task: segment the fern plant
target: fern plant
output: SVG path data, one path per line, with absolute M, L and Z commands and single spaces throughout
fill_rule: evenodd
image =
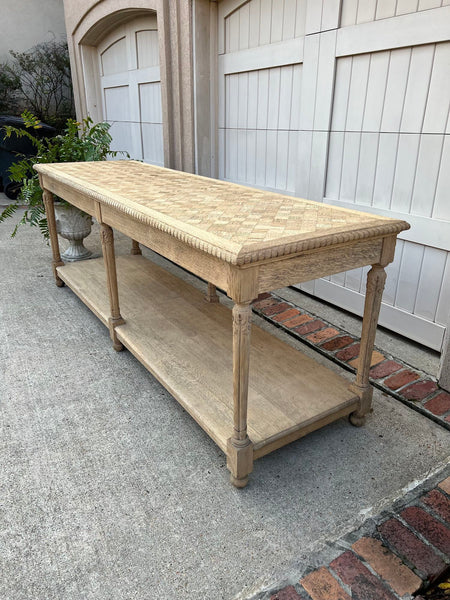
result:
M 4 209 L 0 216 L 0 223 L 13 216 L 21 206 L 26 205 L 24 213 L 12 232 L 11 238 L 15 236 L 20 225 L 25 224 L 38 227 L 46 240 L 49 236 L 48 226 L 37 172 L 33 169 L 33 165 L 39 163 L 47 163 L 93 161 L 105 160 L 108 156 L 115 157 L 119 154 L 129 154 L 110 150 L 112 138 L 109 132 L 110 124 L 105 122 L 94 124 L 91 118 L 84 119 L 81 123 L 71 119 L 67 120 L 66 128 L 62 134 L 51 138 L 40 138 L 32 133 L 41 128 L 40 120 L 30 112 L 26 111 L 21 114 L 25 128 L 21 129 L 11 126 L 4 126 L 4 133 L 5 137 L 15 136 L 19 138 L 24 137 L 29 138 L 37 152 L 32 157 L 24 156 L 10 167 L 9 171 L 11 180 L 22 186 L 16 200 Z M 66 204 L 62 199 L 54 199 Z

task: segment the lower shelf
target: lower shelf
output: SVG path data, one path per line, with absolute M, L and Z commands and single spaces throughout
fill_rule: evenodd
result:
M 233 433 L 232 312 L 222 305 L 205 303 L 202 293 L 143 257 L 130 255 L 116 257 L 121 314 L 127 323 L 116 328 L 119 339 L 169 391 L 221 448 L 225 453 L 227 440 Z M 349 389 L 348 381 L 258 327 L 253 325 L 251 336 L 250 372 L 248 411 L 248 434 L 254 445 L 254 458 L 260 457 L 355 410 L 360 402 Z M 59 276 L 106 325 L 110 313 L 103 259 L 94 259 L 57 267 Z

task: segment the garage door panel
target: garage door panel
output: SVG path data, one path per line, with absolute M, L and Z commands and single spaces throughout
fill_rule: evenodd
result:
M 433 322 L 437 320 L 437 310 L 443 277 L 445 269 L 447 256 L 447 252 L 433 248 L 425 248 L 414 309 L 414 313 Z
M 416 174 L 411 203 L 411 214 L 432 217 L 434 200 L 437 180 L 441 163 L 444 135 L 427 135 L 421 136 L 417 160 Z M 449 235 L 450 233 L 450 222 L 449 224 Z
M 136 32 L 137 60 L 138 68 L 140 69 L 159 65 L 159 55 L 158 34 L 158 30 L 142 30 Z
M 295 192 L 296 170 L 294 159 L 297 153 L 298 139 L 297 132 L 269 130 L 260 130 L 226 129 L 223 133 L 224 138 L 225 156 L 221 177 L 225 179 L 259 187 L 265 187 L 276 190 L 291 192 Z
M 395 133 L 380 133 L 379 137 L 377 162 L 373 193 L 372 206 L 384 209 L 389 209 L 391 204 L 393 184 L 395 175 L 396 165 L 396 159 L 399 140 L 399 134 Z M 365 173 L 361 172 L 359 176 L 364 177 Z
M 340 192 L 340 198 L 347 199 L 355 198 L 357 179 L 357 168 L 354 167 L 358 164 L 360 140 L 360 134 L 355 132 L 346 132 L 344 136 L 343 154 L 341 171 Z
M 140 135 L 140 128 L 138 123 L 125 122 L 121 121 L 109 121 L 111 124 L 110 133 L 112 137 L 111 150 L 121 152 L 127 152 L 130 157 L 142 159 L 142 153 L 139 145 Z M 125 154 L 116 158 L 126 158 Z
M 251 0 L 247 2 L 243 2 L 240 7 L 224 17 L 224 49 L 226 53 L 233 52 L 266 45 L 303 36 L 305 32 L 306 12 L 306 0 L 286 0 L 282 3 L 269 0 Z
M 387 266 L 386 271 L 387 275 L 385 289 L 383 295 L 383 302 L 394 307 L 399 283 L 399 273 L 403 255 L 403 251 L 405 243 L 402 239 L 397 241 L 394 259 L 392 263 Z
M 399 283 L 394 305 L 408 312 L 413 313 L 418 289 L 422 263 L 424 255 L 425 247 L 418 244 L 405 242 L 399 274 Z
M 342 7 L 341 27 L 363 23 L 421 11 L 442 6 L 447 3 L 440 0 L 401 0 L 343 0 Z
M 404 99 L 400 129 L 400 131 L 408 133 L 421 131 L 423 121 L 423 117 L 429 93 L 429 87 L 424 84 L 424 74 L 429 75 L 432 71 L 435 49 L 435 45 L 426 45 L 412 48 L 408 77 L 407 87 Z
M 127 58 L 126 37 L 124 36 L 115 41 L 100 54 L 101 68 L 101 75 L 109 75 L 122 72 L 127 69 Z
M 130 121 L 130 111 L 129 90 L 129 86 L 117 86 L 119 87 L 104 88 L 104 99 L 106 119 L 110 122 L 113 121 Z
M 361 131 L 364 112 L 364 107 L 369 74 L 370 58 L 369 54 L 364 54 L 353 57 L 352 62 L 351 75 L 349 85 L 349 95 L 346 114 L 346 131 Z
M 435 53 L 433 62 L 425 115 L 423 125 L 423 131 L 429 133 L 442 133 L 449 124 L 448 120 L 450 96 L 450 79 L 449 75 L 450 67 L 450 42 L 436 45 Z
M 295 160 L 297 153 L 298 136 L 292 125 L 298 125 L 298 117 L 294 116 L 299 109 L 301 82 L 301 65 L 289 65 L 270 69 L 255 70 L 249 73 L 236 73 L 225 76 L 225 84 L 224 155 L 223 177 L 251 185 L 264 186 L 274 189 L 295 192 Z
M 370 55 L 370 75 L 367 87 L 362 130 L 369 132 L 377 132 L 380 130 L 384 104 L 384 91 L 386 87 L 387 80 L 390 62 L 390 52 L 379 52 Z
M 421 138 L 420 134 L 400 134 L 397 152 L 395 174 L 392 193 L 391 209 L 403 213 L 409 213 L 411 208 L 411 199 L 413 194 L 418 153 Z
M 141 110 L 141 121 L 148 123 L 157 123 L 162 125 L 161 89 L 160 81 L 153 83 L 139 84 L 139 94 Z
M 446 135 L 444 138 L 439 173 L 436 188 L 435 200 L 433 208 L 433 217 L 436 218 L 450 221 L 450 204 L 449 200 L 450 180 L 450 136 Z
M 143 145 L 143 160 L 152 164 L 163 166 L 163 133 L 162 124 L 154 123 L 142 123 L 141 125 Z
M 361 205 L 371 205 L 372 201 L 373 191 L 377 165 L 379 138 L 379 134 L 375 133 L 361 133 L 359 149 L 358 164 L 358 173 L 356 187 L 356 197 Z M 363 173 L 365 176 L 359 176 L 359 173 Z
M 450 316 L 450 261 L 449 254 L 447 254 L 446 265 L 444 270 L 444 274 L 441 285 L 442 290 L 440 296 L 436 312 L 436 321 L 444 325 L 448 323 Z

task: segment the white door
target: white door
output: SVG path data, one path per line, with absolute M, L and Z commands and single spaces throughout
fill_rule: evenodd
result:
M 162 121 L 158 34 L 156 16 L 137 18 L 117 28 L 105 38 L 97 48 L 98 54 L 101 92 L 103 109 L 103 118 L 111 124 L 110 132 L 113 138 L 112 150 L 127 151 L 132 159 L 139 159 L 149 163 L 160 165 L 164 164 Z
M 450 308 L 450 124 L 449 120 L 450 92 L 450 13 L 449 0 L 272 0 L 223 0 L 219 6 L 219 177 L 340 206 L 365 210 L 410 221 L 412 228 L 400 236 L 394 263 L 388 267 L 388 278 L 380 316 L 380 324 L 440 351 Z M 366 270 L 360 269 L 300 285 L 301 289 L 362 315 Z

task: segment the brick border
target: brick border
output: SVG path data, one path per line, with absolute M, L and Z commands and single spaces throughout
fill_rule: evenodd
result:
M 434 488 L 425 492 L 408 504 L 383 515 L 371 532 L 352 534 L 335 543 L 335 547 L 340 549 L 347 548 L 331 560 L 325 560 L 320 566 L 302 574 L 297 583 L 283 588 L 270 596 L 270 600 L 348 600 L 352 598 L 367 598 L 381 600 L 397 600 L 411 598 L 412 594 L 423 593 L 450 569 L 450 477 L 447 477 Z
M 358 338 L 305 310 L 271 292 L 260 295 L 253 305 L 254 312 L 266 320 L 317 351 L 349 371 L 355 372 L 357 367 L 360 347 Z M 375 347 L 372 357 L 372 367 L 370 371 L 370 381 L 376 387 L 391 396 L 450 430 L 450 393 L 440 388 L 431 376 L 412 367 L 403 361 Z

